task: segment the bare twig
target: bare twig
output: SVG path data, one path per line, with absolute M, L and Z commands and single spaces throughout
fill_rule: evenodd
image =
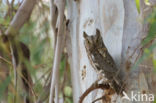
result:
M 56 46 L 54 46 L 54 51 L 55 49 L 54 54 L 55 54 L 54 57 L 54 61 L 52 71 L 53 71 L 52 74 L 51 85 L 50 92 L 49 103 L 52 103 L 53 99 L 54 89 L 55 87 L 55 93 L 56 103 L 58 102 L 58 85 L 59 71 L 59 67 L 61 56 L 64 46 L 64 41 L 66 32 L 65 32 L 66 30 L 65 25 L 66 19 L 64 17 L 65 1 L 63 0 L 57 0 L 54 6 L 54 0 L 51 0 L 51 23 L 53 31 L 54 31 L 55 41 Z M 57 15 L 57 8 L 58 10 L 58 18 Z M 56 28 L 56 24 L 57 22 L 58 26 Z M 56 30 L 57 30 L 59 31 L 56 32 Z M 57 33 L 57 36 L 56 34 Z
M 51 21 L 51 25 L 53 30 L 54 36 L 54 49 L 55 51 L 56 47 L 57 33 L 56 24 L 58 16 L 58 10 L 55 4 L 54 5 L 54 0 L 50 0 L 50 11 Z
M 0 56 L 0 59 L 9 64 L 10 65 L 12 65 L 12 63 L 6 59 Z
M 59 67 L 61 56 L 63 50 L 64 44 L 63 46 L 64 42 L 65 35 L 66 34 L 64 31 L 65 34 L 64 35 L 58 35 L 57 38 L 56 49 L 54 57 L 54 61 L 52 71 L 52 76 L 51 83 L 50 94 L 49 103 L 52 103 L 53 99 L 53 94 L 55 85 L 57 81 L 56 82 L 56 78 L 57 78 L 59 74 L 58 75 L 59 71 Z M 61 33 L 63 34 L 63 31 Z
M 28 84 L 28 88 L 29 87 L 31 92 L 34 96 L 35 101 L 37 96 L 32 86 L 31 80 L 30 82 L 22 73 L 17 71 L 17 73 L 23 80 L 24 78 L 24 81 Z
M 96 99 L 93 101 L 91 102 L 94 103 L 106 97 L 105 96 L 105 95 L 101 97 Z
M 44 85 L 43 91 L 38 98 L 37 102 L 35 103 L 43 103 L 43 101 L 47 99 L 49 95 L 50 82 L 49 78 L 51 77 L 51 71 L 49 75 L 48 75 L 46 80 L 44 81 L 47 81 L 47 84 Z
M 81 96 L 79 100 L 79 103 L 83 103 L 84 98 L 92 91 L 96 89 L 109 89 L 110 88 L 109 84 L 98 84 L 97 80 L 96 82 L 93 83 Z
M 16 99 L 17 87 L 17 74 L 16 65 L 15 56 L 14 55 L 12 46 L 10 44 L 10 48 L 12 57 L 12 61 L 14 73 L 14 82 L 15 92 L 14 99 L 14 103 L 16 103 Z

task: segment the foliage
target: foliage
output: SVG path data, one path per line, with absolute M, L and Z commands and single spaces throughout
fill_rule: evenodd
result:
M 156 38 L 155 40 L 156 36 L 156 28 L 155 30 L 156 26 L 156 8 L 154 8 L 153 11 L 149 17 L 147 17 L 145 21 L 144 22 L 144 23 L 148 23 L 149 25 L 149 29 L 148 34 L 143 40 L 141 44 L 142 48 L 143 46 L 143 51 L 142 56 L 138 59 L 133 67 L 133 69 L 136 69 L 138 65 L 145 61 L 146 59 L 150 59 L 152 58 L 154 70 L 153 71 L 154 75 L 156 75 L 156 56 L 155 51 L 156 53 L 155 49 L 156 51 L 156 40 L 155 42 Z M 156 103 L 156 101 L 153 102 Z
M 156 8 L 154 8 L 154 9 L 150 16 L 146 19 L 145 23 L 149 23 L 149 29 L 148 34 L 144 40 L 143 39 L 142 44 L 143 48 L 145 45 L 146 49 L 145 47 L 143 55 L 138 61 L 137 64 L 141 63 L 141 62 L 147 58 L 152 56 L 153 60 L 154 69 L 155 69 L 154 71 L 156 71 L 156 63 L 156 59 L 153 54 L 153 52 L 156 46 L 156 42 L 154 41 L 156 37 L 156 28 L 155 30 L 156 26 Z M 147 45 L 149 45 L 150 43 L 150 46 L 147 47 Z
M 49 21 L 49 9 L 46 3 L 41 1 L 40 1 L 35 8 L 31 16 L 30 20 L 26 23 L 24 25 L 17 36 L 17 40 L 22 42 L 28 46 L 30 50 L 31 55 L 30 58 L 30 63 L 29 61 L 25 61 L 27 66 L 29 69 L 29 75 L 30 73 L 33 80 L 33 83 L 34 87 L 32 88 L 37 98 L 38 97 L 43 93 L 45 84 L 46 85 L 48 85 L 49 75 L 51 74 L 51 70 L 53 61 L 53 37 Z M 70 76 L 69 66 L 67 62 L 67 57 L 64 53 L 61 60 L 60 69 L 60 83 L 62 88 L 59 89 L 61 89 L 60 96 L 62 99 L 63 97 L 66 102 L 67 103 L 72 103 L 72 94 Z M 9 70 L 9 74 L 13 74 L 11 76 L 9 75 L 5 80 L 1 81 L 0 82 L 0 98 L 4 96 L 5 91 L 9 85 L 8 97 L 7 98 L 8 103 L 13 103 L 14 96 L 16 95 L 17 103 L 21 103 L 23 101 L 20 97 L 24 95 L 22 91 L 23 91 L 22 88 L 18 88 L 17 94 L 15 93 L 14 82 L 13 69 L 11 65 L 10 66 Z M 4 33 L 8 27 L 12 18 L 15 14 L 15 12 L 12 12 L 12 14 L 7 16 L 6 15 L 9 9 L 8 10 L 8 5 L 5 3 L 0 3 L 0 34 Z M 18 7 L 19 7 L 20 3 L 14 3 L 13 7 L 13 11 L 17 11 Z M 11 63 L 11 58 L 6 60 Z M 49 100 L 48 99 L 47 96 L 45 101 Z M 2 44 L 3 45 L 4 44 L 0 43 L 0 48 Z M 0 65 L 0 70 L 2 69 Z M 0 77 L 1 79 L 1 75 L 0 73 Z M 18 74 L 19 76 L 22 74 Z M 22 86 L 17 86 L 20 87 Z

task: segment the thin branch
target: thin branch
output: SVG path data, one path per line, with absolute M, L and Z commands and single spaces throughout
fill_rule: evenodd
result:
M 105 95 L 101 97 L 96 99 L 93 101 L 91 102 L 94 103 L 106 97 L 105 96 Z
M 0 57 L 1 61 L 2 60 L 10 65 L 12 65 L 12 63 L 6 59 L 1 56 Z
M 64 47 L 64 43 L 66 32 L 65 24 L 66 20 L 64 14 L 65 5 L 65 1 L 63 0 L 57 0 L 57 2 L 55 2 L 56 6 L 54 4 L 54 0 L 51 0 L 50 3 L 51 9 L 50 7 L 51 11 L 51 22 L 52 28 L 54 32 L 55 39 L 54 54 L 55 54 L 54 57 L 54 61 L 52 70 L 52 74 L 51 85 L 50 92 L 49 103 L 52 103 L 53 99 L 54 89 L 55 87 L 55 98 L 57 99 L 56 101 L 58 102 L 58 86 L 59 70 L 59 66 L 61 58 L 61 55 Z M 58 13 L 59 13 L 57 17 L 57 7 L 58 9 Z M 56 27 L 56 22 L 58 25 L 58 27 Z M 56 31 L 57 30 L 59 31 Z
M 14 54 L 13 49 L 11 44 L 10 43 L 10 48 L 12 57 L 12 61 L 14 73 L 14 84 L 15 92 L 14 99 L 14 103 L 16 103 L 16 99 L 17 87 L 17 76 L 16 63 Z
M 9 8 L 10 6 L 9 0 L 6 0 L 6 4 L 7 4 Z
M 54 5 L 54 0 L 50 0 L 50 12 L 51 22 L 51 26 L 53 30 L 54 36 L 54 52 L 56 48 L 57 32 L 56 25 L 56 24 L 58 16 L 58 10 L 55 4 Z
M 60 34 L 59 36 L 58 34 L 57 38 L 56 49 L 54 57 L 54 61 L 52 71 L 52 76 L 51 83 L 50 94 L 49 103 L 52 103 L 53 99 L 53 95 L 55 84 L 58 82 L 56 81 L 59 74 L 58 75 L 59 71 L 59 66 L 61 58 L 61 55 L 64 47 L 63 43 L 64 44 L 65 35 L 66 33 L 62 31 L 65 31 L 63 30 L 59 32 L 61 33 Z M 65 24 L 64 22 L 64 26 L 65 28 Z M 61 35 L 61 34 L 65 34 L 64 35 Z M 64 21 L 65 23 L 65 18 Z
M 24 0 L 24 1 L 20 7 L 19 8 L 16 14 L 11 22 L 9 27 L 8 28 L 5 33 L 5 34 L 9 35 L 7 34 L 14 34 L 20 30 L 20 29 L 28 19 L 29 19 L 33 9 L 35 5 L 37 0 Z
M 79 103 L 83 103 L 84 98 L 92 91 L 96 89 L 109 89 L 111 87 L 107 84 L 99 84 L 96 82 L 94 82 L 81 96 L 79 100 Z
M 47 76 L 47 80 L 46 80 L 48 84 L 46 85 L 44 85 L 43 90 L 43 91 L 38 98 L 37 102 L 35 103 L 43 103 L 43 101 L 47 99 L 49 95 L 50 81 L 49 79 L 51 76 L 50 77 L 51 73 L 50 71 L 50 75 Z
M 15 0 L 12 0 L 11 5 L 11 6 L 13 10 L 13 5 Z
M 32 84 L 21 72 L 17 72 L 19 76 L 23 79 L 24 79 L 24 81 L 28 84 L 28 88 L 29 87 L 31 92 L 34 96 L 35 102 L 36 100 L 36 98 L 37 96 L 33 88 L 32 89 Z M 15 103 L 16 103 L 16 102 L 15 101 Z

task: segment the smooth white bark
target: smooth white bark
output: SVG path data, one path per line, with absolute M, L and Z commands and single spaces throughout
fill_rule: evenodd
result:
M 79 58 L 80 54 L 79 53 L 79 48 L 78 48 L 79 46 L 78 41 L 79 43 L 78 39 L 79 33 L 79 7 L 78 3 L 73 0 L 67 0 L 67 19 L 69 19 L 68 34 L 67 32 L 68 37 L 67 46 L 70 64 L 71 72 L 72 85 L 73 91 L 73 99 L 74 103 L 78 103 L 78 102 L 80 95 L 81 91 L 80 84 L 80 79 Z
M 77 96 L 79 96 L 79 94 L 76 89 L 81 90 L 80 94 L 81 93 L 83 93 L 96 79 L 97 81 L 97 75 L 89 62 L 86 51 L 84 45 L 83 33 L 84 31 L 89 35 L 95 35 L 96 28 L 98 28 L 101 32 L 102 37 L 105 44 L 108 49 L 109 53 L 111 54 L 117 65 L 119 67 L 123 69 L 123 74 L 124 72 L 127 77 L 127 74 L 131 72 L 133 74 L 128 77 L 130 82 L 128 85 L 130 86 L 129 91 L 133 90 L 137 92 L 142 90 L 143 89 L 148 90 L 147 82 L 145 78 L 144 73 L 138 71 L 141 69 L 139 68 L 136 69 L 137 72 L 136 72 L 130 69 L 130 71 L 126 71 L 127 67 L 126 68 L 125 64 L 127 61 L 131 63 L 130 66 L 134 64 L 136 59 L 140 52 L 140 47 L 139 47 L 142 40 L 147 34 L 148 26 L 141 21 L 145 19 L 149 13 L 146 11 L 150 11 L 150 9 L 148 10 L 144 7 L 148 7 L 141 3 L 144 1 L 141 1 L 140 5 L 140 15 L 138 12 L 136 7 L 135 0 L 99 0 L 78 0 L 74 1 L 68 0 L 69 1 L 68 10 L 67 10 L 71 25 L 70 29 L 71 41 L 72 46 L 71 47 L 72 52 L 71 50 L 72 57 L 71 61 L 72 67 L 76 68 L 76 70 L 71 72 L 75 75 L 72 75 L 73 86 L 74 85 L 79 83 L 76 83 L 80 81 L 80 88 L 77 87 L 79 86 L 74 86 L 73 90 L 74 98 L 75 99 L 74 103 L 77 103 Z M 101 92 L 99 90 L 93 92 L 87 96 L 84 102 L 84 103 L 88 103 L 92 102 L 95 98 L 99 97 Z M 146 85 L 140 87 L 137 85 L 141 85 L 142 82 Z M 122 101 L 119 97 L 117 102 L 122 102 Z M 133 54 L 132 58 L 128 58 L 132 55 Z M 128 103 L 127 101 L 123 101 L 123 102 Z M 74 92 L 75 94 L 76 92 L 76 98 L 75 96 Z M 78 74 L 79 76 L 76 75 Z

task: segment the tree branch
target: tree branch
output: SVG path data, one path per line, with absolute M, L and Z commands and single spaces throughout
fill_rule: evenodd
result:
M 28 21 L 28 20 L 30 17 L 33 9 L 35 5 L 37 0 L 24 0 L 24 1 L 18 10 L 16 14 L 11 22 L 9 27 L 8 28 L 5 33 L 8 35 L 9 34 L 14 34 L 19 31 L 22 26 L 23 26 L 26 21 Z

